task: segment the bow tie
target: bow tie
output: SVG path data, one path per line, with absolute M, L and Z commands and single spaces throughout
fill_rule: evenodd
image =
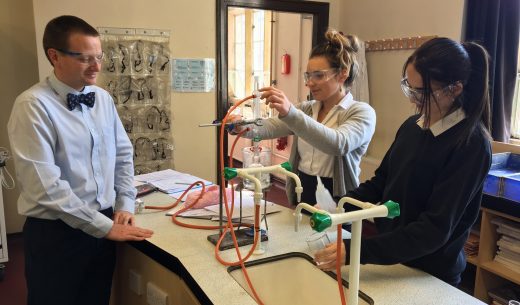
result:
M 84 94 L 80 94 L 76 95 L 71 93 L 67 94 L 67 105 L 70 111 L 76 108 L 81 103 L 82 103 L 91 108 L 94 106 L 95 100 L 95 92 L 89 92 L 91 93 Z

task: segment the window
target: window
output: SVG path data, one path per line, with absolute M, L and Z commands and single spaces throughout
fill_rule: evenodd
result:
M 234 58 L 234 72 L 233 85 L 235 89 L 235 96 L 245 96 L 245 36 L 245 14 L 235 15 L 235 29 Z
M 229 20 L 228 29 L 228 93 L 230 100 L 234 102 L 247 96 L 253 92 L 254 88 L 255 77 L 260 77 L 259 86 L 261 87 L 269 85 L 271 80 L 271 12 L 268 11 L 236 8 L 229 11 L 228 20 Z M 251 117 L 250 110 L 242 107 L 242 115 L 247 118 Z M 262 116 L 268 115 L 269 108 L 262 105 Z
M 254 88 L 254 82 L 255 76 L 259 76 L 262 81 L 259 86 L 263 86 L 264 68 L 264 11 L 255 11 L 253 14 L 253 23 L 252 27 L 253 39 L 253 52 L 252 56 L 253 76 L 251 79 L 251 88 Z

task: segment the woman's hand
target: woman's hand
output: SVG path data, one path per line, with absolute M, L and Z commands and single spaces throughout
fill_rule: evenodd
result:
M 243 119 L 241 115 L 230 114 L 227 119 L 226 121 L 227 123 L 231 123 L 242 120 Z M 229 131 L 232 133 L 230 134 L 236 134 L 240 133 L 243 129 L 245 127 L 241 126 L 237 126 L 235 125 L 233 129 L 233 130 Z
M 286 96 L 283 91 L 273 87 L 265 87 L 258 90 L 262 93 L 260 98 L 265 99 L 266 103 L 269 107 L 278 111 L 280 117 L 284 117 L 287 115 L 292 104 Z
M 338 243 L 334 242 L 329 244 L 324 248 L 316 252 L 314 259 L 317 264 L 318 268 L 325 271 L 336 271 L 337 248 L 337 244 Z M 345 245 L 342 241 L 340 251 L 340 264 L 341 266 L 345 265 L 346 259 L 346 252 Z

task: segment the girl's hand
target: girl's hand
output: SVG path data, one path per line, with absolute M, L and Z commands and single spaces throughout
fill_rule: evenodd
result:
M 287 115 L 292 104 L 286 96 L 283 91 L 273 87 L 265 87 L 258 90 L 261 92 L 261 99 L 265 99 L 266 103 L 269 107 L 278 111 L 280 117 L 284 117 Z
M 314 259 L 317 264 L 318 268 L 325 271 L 336 271 L 337 248 L 337 244 L 338 243 L 334 242 L 329 244 L 324 248 L 316 252 Z M 339 248 L 340 254 L 340 264 L 341 266 L 345 265 L 346 259 L 346 252 L 345 245 L 342 241 L 340 250 Z

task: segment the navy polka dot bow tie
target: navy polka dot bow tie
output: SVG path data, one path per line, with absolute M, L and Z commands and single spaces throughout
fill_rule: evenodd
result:
M 76 108 L 81 103 L 82 103 L 89 107 L 93 107 L 95 102 L 95 92 L 89 92 L 91 93 L 84 94 L 80 94 L 76 95 L 71 93 L 67 94 L 67 105 L 70 111 Z

